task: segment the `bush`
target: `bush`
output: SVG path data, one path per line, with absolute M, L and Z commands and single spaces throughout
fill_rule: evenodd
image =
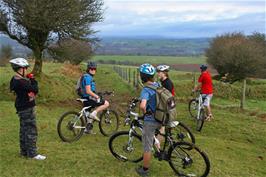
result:
M 210 44 L 210 48 L 206 50 L 207 62 L 215 68 L 218 72 L 221 77 L 225 75 L 227 80 L 232 83 L 239 80 L 245 79 L 246 77 L 250 77 L 259 76 L 264 68 L 266 62 L 265 59 L 265 39 L 263 43 L 254 36 L 258 34 L 253 35 L 254 39 L 252 36 L 247 37 L 241 33 L 230 33 L 223 35 L 219 36 L 213 39 Z
M 63 62 L 68 61 L 72 64 L 77 65 L 81 63 L 82 61 L 91 59 L 92 53 L 92 49 L 90 44 L 86 42 L 73 39 L 66 39 L 64 40 L 59 42 L 55 45 L 50 46 L 48 51 L 51 56 L 56 60 L 59 62 Z

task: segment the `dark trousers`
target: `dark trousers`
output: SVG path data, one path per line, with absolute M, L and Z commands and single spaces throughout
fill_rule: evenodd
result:
M 34 106 L 33 108 L 29 108 L 18 112 L 18 115 L 20 119 L 20 130 L 19 134 L 20 140 L 20 154 L 24 156 L 32 158 L 33 157 L 37 155 L 37 149 L 36 145 L 37 139 L 37 129 L 36 122 L 35 111 Z

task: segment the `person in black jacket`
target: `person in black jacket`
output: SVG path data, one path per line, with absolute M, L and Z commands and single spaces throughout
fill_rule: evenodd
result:
M 15 92 L 16 96 L 15 105 L 17 113 L 20 119 L 20 154 L 25 157 L 34 159 L 38 160 L 42 160 L 46 159 L 46 157 L 37 153 L 37 148 L 36 144 L 37 140 L 37 129 L 36 125 L 35 106 L 35 98 L 38 91 L 38 82 L 34 79 L 33 74 L 27 74 L 27 68 L 30 66 L 26 59 L 22 58 L 15 58 L 10 61 L 12 68 L 16 73 L 12 78 L 10 82 L 10 90 Z
M 156 69 L 157 71 L 158 76 L 161 82 L 162 86 L 171 92 L 173 96 L 175 96 L 175 92 L 173 83 L 169 78 L 168 71 L 169 73 L 170 66 L 166 65 L 158 65 Z

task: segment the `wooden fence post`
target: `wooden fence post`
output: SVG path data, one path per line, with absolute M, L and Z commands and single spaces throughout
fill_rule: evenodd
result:
M 133 74 L 133 85 L 134 89 L 136 85 L 136 79 L 135 74 L 136 76 L 136 71 L 134 69 Z
M 136 87 L 138 90 L 139 86 L 139 72 L 137 70 L 137 76 L 136 81 L 137 79 Z
M 245 103 L 246 89 L 246 79 L 244 79 L 243 82 L 242 92 L 242 96 L 240 106 L 241 109 L 244 109 Z
M 131 79 L 131 69 L 129 67 L 128 72 L 128 82 L 130 85 Z

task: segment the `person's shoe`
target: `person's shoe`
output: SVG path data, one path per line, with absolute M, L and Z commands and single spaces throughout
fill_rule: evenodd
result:
M 213 118 L 212 114 L 210 114 L 204 119 L 207 121 L 211 121 Z
M 95 135 L 96 133 L 95 131 L 94 133 L 92 129 L 90 130 L 85 129 L 84 132 L 86 134 L 90 134 Z
M 89 117 L 94 120 L 98 122 L 100 122 L 100 119 L 96 116 L 98 115 L 90 114 Z
M 139 167 L 135 169 L 139 176 L 145 177 L 149 176 L 149 170 L 144 170 L 142 166 Z
M 46 158 L 47 157 L 39 154 L 35 156 L 34 155 L 33 159 L 38 160 L 45 160 Z

